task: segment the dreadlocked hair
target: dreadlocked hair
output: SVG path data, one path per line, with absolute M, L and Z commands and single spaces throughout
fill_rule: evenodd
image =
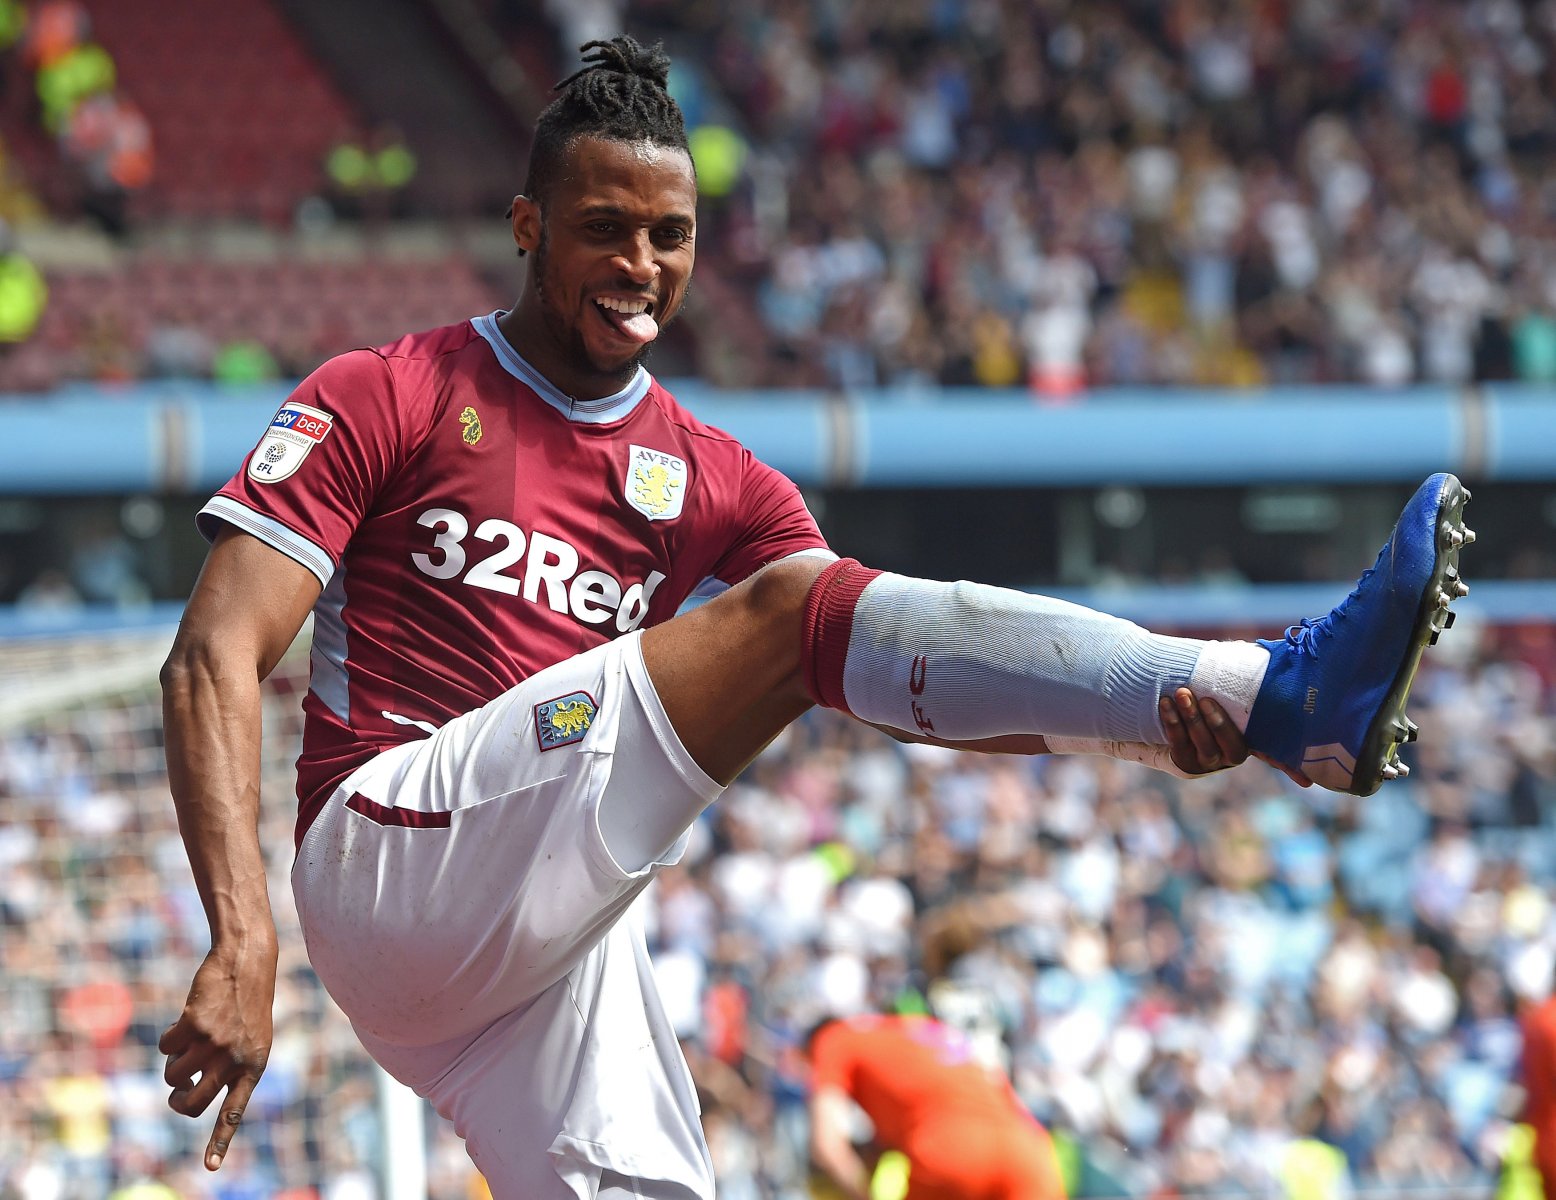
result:
M 682 112 L 667 91 L 670 61 L 660 42 L 646 48 L 630 36 L 620 35 L 607 41 L 589 41 L 580 48 L 585 66 L 555 86 L 557 96 L 538 117 L 525 187 L 526 195 L 543 203 L 544 193 L 570 143 L 578 137 L 591 136 L 632 143 L 645 142 L 687 151 L 688 147 Z

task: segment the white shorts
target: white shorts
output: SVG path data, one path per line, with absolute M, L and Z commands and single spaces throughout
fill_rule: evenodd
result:
M 690 758 L 668 722 L 644 667 L 639 635 L 634 633 L 542 671 L 481 709 L 457 718 L 425 740 L 389 749 L 353 773 L 336 791 L 305 835 L 291 876 L 313 967 L 374 1058 L 452 1121 L 498 1199 L 592 1198 L 600 1191 L 649 1197 L 713 1197 L 711 1168 L 692 1082 L 655 988 L 640 920 L 628 909 L 654 874 L 681 856 L 686 834 L 658 861 L 636 871 L 618 866 L 599 831 L 600 804 L 673 805 L 694 815 L 722 790 Z

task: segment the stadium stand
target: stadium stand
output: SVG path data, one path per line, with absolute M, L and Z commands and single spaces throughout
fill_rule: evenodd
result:
M 226 261 L 197 252 L 150 249 L 116 253 L 108 265 L 62 268 L 49 271 L 50 301 L 36 335 L 0 362 L 0 390 L 38 390 L 76 379 L 119 384 L 138 379 L 212 379 L 223 348 L 256 343 L 274 360 L 268 378 L 298 378 L 343 348 L 380 344 L 406 331 L 446 323 L 450 313 L 481 314 L 499 306 L 501 299 L 464 256 L 393 258 L 357 254 L 337 259 L 274 258 L 262 261 Z
M 360 133 L 360 120 L 273 5 L 263 0 L 234 0 L 213 6 L 190 0 L 152 0 L 130 4 L 100 2 L 88 4 L 95 35 L 116 58 L 121 85 L 144 110 L 153 130 L 158 158 L 157 178 L 139 203 L 142 217 L 245 217 L 277 224 L 290 223 L 299 200 L 319 190 L 323 160 L 332 143 Z
M 378 48 L 400 53 L 419 36 L 438 63 L 398 79 L 404 98 L 374 93 L 373 121 L 364 123 L 313 54 L 320 45 L 339 58 L 331 73 L 367 88 L 345 24 L 314 5 L 286 9 L 312 33 L 308 49 L 267 0 L 244 0 L 187 20 L 188 0 L 149 5 L 99 5 L 94 28 L 120 63 L 120 84 L 148 114 L 159 161 L 154 182 L 133 201 L 141 217 L 247 215 L 286 225 L 322 186 L 321 165 L 330 146 L 366 136 L 364 125 L 393 119 L 421 163 L 413 202 L 438 215 L 492 215 L 492 159 L 471 158 L 480 90 L 461 92 L 457 136 L 441 146 L 424 113 L 444 110 L 458 56 L 443 43 L 508 45 L 506 63 L 470 64 L 469 74 L 523 80 L 522 95 L 561 70 L 560 31 L 620 19 L 642 35 L 663 34 L 679 57 L 675 88 L 707 148 L 706 175 L 734 174 L 707 202 L 699 285 L 721 322 L 703 321 L 684 345 L 696 374 L 725 386 L 952 384 L 1025 387 L 1059 400 L 1092 387 L 1138 383 L 1231 386 L 1320 382 L 1401 383 L 1556 379 L 1556 311 L 1545 213 L 1556 122 L 1542 83 L 1556 37 L 1543 9 L 1499 1 L 1354 5 L 1341 14 L 1317 0 L 1278 6 L 1199 4 L 988 5 L 977 14 L 917 0 L 875 22 L 876 6 L 757 5 L 726 29 L 711 6 L 435 3 Z M 0 125 L 37 193 L 68 214 L 58 153 L 37 155 L 38 131 L 19 128 L 27 89 L 10 88 Z M 513 153 L 511 98 L 487 88 L 498 163 Z
M 991 384 L 1029 380 L 1041 392 L 1062 396 L 1087 383 L 1444 382 L 1547 375 L 1552 326 L 1541 212 L 1554 126 L 1540 71 L 1551 59 L 1553 28 L 1535 9 L 1500 3 L 1306 4 L 989 4 L 980 13 L 927 3 L 889 6 L 777 6 L 727 30 L 703 7 L 643 6 L 700 68 L 706 93 L 729 101 L 752 143 L 751 202 L 732 211 L 774 348 L 802 367 L 823 362 L 831 379 L 860 384 L 914 377 Z
M 496 222 L 519 186 L 527 151 L 530 124 L 553 77 L 544 75 L 542 88 L 534 87 L 487 29 L 462 23 L 460 1 L 386 5 L 370 0 L 339 0 L 326 6 L 302 0 L 274 0 L 290 21 L 377 126 L 389 124 L 403 135 L 421 166 L 405 190 L 406 208 L 423 216 Z

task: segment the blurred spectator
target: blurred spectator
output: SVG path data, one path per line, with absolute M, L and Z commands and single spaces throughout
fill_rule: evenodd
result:
M 34 264 L 16 249 L 14 237 L 9 226 L 0 220 L 0 353 L 30 338 L 42 318 L 48 299 L 48 289 L 43 277 Z
M 79 0 L 39 0 L 26 16 L 21 46 L 23 60 L 30 69 L 37 71 L 54 62 L 89 39 L 91 30 L 89 14 Z
M 73 46 L 37 67 L 36 87 L 44 127 L 52 134 L 65 135 L 70 118 L 78 106 L 90 97 L 112 91 L 117 81 L 117 70 L 113 59 L 105 48 L 94 42 L 85 42 Z
M 1529 307 L 1514 322 L 1512 333 L 1514 362 L 1516 377 L 1525 382 L 1545 384 L 1556 382 L 1556 318 L 1549 312 Z
M 544 8 L 547 17 L 559 32 L 559 49 L 566 60 L 571 61 L 579 46 L 588 41 L 608 39 L 622 31 L 626 0 L 545 0 Z
M 19 592 L 15 603 L 22 611 L 38 613 L 57 612 L 69 612 L 80 608 L 84 601 L 81 595 L 72 584 L 67 573 L 57 568 L 46 568 L 38 573 L 36 577 Z
M 69 559 L 70 579 L 76 591 L 89 603 L 124 608 L 145 606 L 150 600 L 150 589 L 140 576 L 141 558 L 117 521 L 104 518 L 77 521 L 71 532 Z
M 81 190 L 81 208 L 116 238 L 127 233 L 129 196 L 149 184 L 153 166 L 151 127 L 132 100 L 116 91 L 119 70 L 107 49 L 91 39 L 90 17 L 76 0 L 45 0 L 31 12 L 22 46 L 22 60 L 32 68 L 42 127 L 56 138 L 61 156 L 72 168 L 72 186 Z M 3 11 L 0 7 L 0 36 L 3 32 Z
M 688 146 L 697 176 L 699 194 L 717 199 L 727 195 L 738 180 L 749 150 L 740 135 L 724 126 L 705 123 L 688 129 Z
M 118 94 L 102 92 L 81 101 L 68 116 L 61 143 L 68 157 L 81 169 L 86 185 L 85 209 L 110 235 L 121 236 L 127 231 L 127 202 L 130 194 L 147 186 L 153 175 L 153 155 L 150 126 L 134 102 Z
M 146 350 L 147 374 L 152 379 L 198 379 L 210 377 L 215 353 L 210 337 L 201 327 L 198 313 L 186 310 L 173 313 L 153 326 L 147 337 Z
M 279 377 L 280 371 L 274 356 L 266 346 L 252 339 L 239 338 L 226 344 L 217 349 L 211 361 L 211 376 L 218 384 L 242 386 L 271 381 Z
M 404 192 L 416 175 L 418 163 L 415 155 L 397 128 L 386 123 L 373 129 L 364 141 L 343 141 L 334 146 L 327 155 L 325 167 L 331 190 L 331 201 L 340 216 L 377 223 L 395 215 L 403 215 Z
M 1525 1096 L 1523 1118 L 1533 1131 L 1533 1160 L 1548 1193 L 1556 1192 L 1556 991 L 1541 1000 L 1528 1006 L 1521 1020 L 1522 1046 L 1520 1077 Z

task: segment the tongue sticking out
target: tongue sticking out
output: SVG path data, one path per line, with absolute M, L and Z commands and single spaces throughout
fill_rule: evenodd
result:
M 622 335 L 640 344 L 647 344 L 657 337 L 659 330 L 658 322 L 649 313 L 627 314 L 601 307 L 599 311 L 613 324 Z
M 620 319 L 618 323 L 622 330 L 641 344 L 646 344 L 656 339 L 659 329 L 658 323 L 649 313 L 631 315 L 617 314 Z

